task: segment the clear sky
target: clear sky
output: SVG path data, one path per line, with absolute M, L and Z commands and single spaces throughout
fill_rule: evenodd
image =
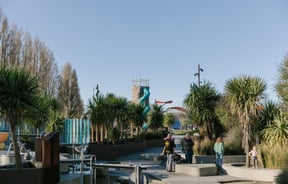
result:
M 172 106 L 181 106 L 185 95 L 189 92 L 190 84 L 197 83 L 197 79 L 194 75 L 197 71 L 197 65 L 204 69 L 199 79 L 211 82 L 221 94 L 224 90 L 225 82 L 234 77 L 244 74 L 263 78 L 268 84 L 267 94 L 274 99 L 273 88 L 278 77 L 278 67 L 288 52 L 288 0 L 282 0 L 141 0 L 86 0 L 82 1 L 62 0 L 0 0 L 0 6 L 3 12 L 8 18 L 10 24 L 16 24 L 18 28 L 30 33 L 32 37 L 36 36 L 52 50 L 60 69 L 69 61 L 77 73 L 81 96 L 85 105 L 92 96 L 94 87 L 99 84 L 101 94 L 112 93 L 131 100 L 132 96 L 132 81 L 136 79 L 148 79 L 150 88 L 150 103 L 154 103 L 155 99 L 164 101 L 173 100 Z

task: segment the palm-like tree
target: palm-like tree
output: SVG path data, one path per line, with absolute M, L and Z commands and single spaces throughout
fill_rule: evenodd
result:
M 120 136 L 123 140 L 124 133 L 124 129 L 126 129 L 128 125 L 127 122 L 127 116 L 128 106 L 128 102 L 126 98 L 122 97 L 115 97 L 114 103 L 113 105 L 113 109 L 114 109 L 117 122 L 117 126 L 119 127 L 120 125 Z
M 252 126 L 252 130 L 256 133 L 255 135 L 261 139 L 258 140 L 261 140 L 262 133 L 260 132 L 263 130 L 273 123 L 275 118 L 275 117 L 279 117 L 280 113 L 280 106 L 275 103 L 271 101 L 268 101 L 268 102 L 264 104 L 264 106 L 262 110 L 258 111 L 257 123 L 253 124 Z
M 24 116 L 25 109 L 30 109 L 28 108 L 35 105 L 38 86 L 37 80 L 29 75 L 29 73 L 22 70 L 9 68 L 0 67 L 0 109 L 1 113 L 4 117 L 10 124 L 10 129 L 12 138 L 12 142 L 15 150 L 15 154 L 16 168 L 22 168 L 21 158 L 20 156 L 20 152 L 16 136 L 16 126 L 23 120 Z
M 184 104 L 185 104 L 188 111 L 191 115 L 193 121 L 204 128 L 204 137 L 208 137 L 210 141 L 211 139 L 212 141 L 214 130 L 214 124 L 217 120 L 217 115 L 216 117 L 215 109 L 217 105 L 217 103 L 220 98 L 220 96 L 211 83 L 207 82 L 206 81 L 203 85 L 199 86 L 195 84 L 191 85 L 190 87 L 190 91 L 187 95 L 184 100 Z
M 152 131 L 156 132 L 159 128 L 163 126 L 164 114 L 163 105 L 158 106 L 157 104 L 153 104 L 152 107 L 152 108 L 148 115 L 149 115 L 148 121 L 149 123 L 148 127 L 152 129 Z
M 288 141 L 288 121 L 287 116 L 284 115 L 283 112 L 280 112 L 279 115 L 276 116 L 273 122 L 274 123 L 269 124 L 267 128 L 262 131 L 265 142 L 269 144 L 270 145 L 278 144 L 281 146 L 286 146 Z
M 253 120 L 256 116 L 257 109 L 256 104 L 259 100 L 264 97 L 264 92 L 266 89 L 266 83 L 261 78 L 248 76 L 243 75 L 232 79 L 226 82 L 225 89 L 230 105 L 230 109 L 233 114 L 237 114 L 240 122 L 242 126 L 243 135 L 242 146 L 245 151 L 246 155 L 246 166 L 249 167 L 249 141 L 251 133 L 251 125 Z
M 105 97 L 101 94 L 93 96 L 92 99 L 89 99 L 88 108 L 88 113 L 90 117 L 91 123 L 92 124 L 91 127 L 91 142 L 93 142 L 95 137 L 95 142 L 99 143 L 99 131 L 100 133 L 100 142 L 103 143 L 103 131 L 100 131 L 100 128 L 103 127 L 107 114 L 106 113 L 104 101 Z M 103 130 L 102 128 L 101 130 Z M 94 135 L 95 132 L 95 136 Z
M 44 125 L 47 121 L 49 117 L 50 110 L 54 110 L 54 111 L 58 110 L 58 103 L 55 99 L 48 95 L 44 94 L 37 96 L 37 106 L 36 108 L 34 107 L 27 109 L 26 110 L 26 116 L 25 121 L 26 123 L 34 128 L 34 133 L 38 132 L 37 130 Z
M 263 148 L 265 152 L 264 157 L 265 162 L 267 167 L 272 168 L 286 168 L 287 166 L 288 159 L 287 155 L 288 153 L 287 149 L 288 139 L 288 122 L 287 115 L 285 115 L 281 110 L 275 117 L 273 121 L 263 130 L 261 132 L 263 136 L 263 141 L 261 145 Z
M 130 136 L 133 137 L 133 128 L 135 125 L 136 135 L 139 136 L 140 130 L 143 124 L 147 121 L 147 117 L 143 112 L 145 108 L 145 106 L 139 103 L 140 104 L 138 104 L 133 103 L 128 106 L 128 117 L 130 124 Z

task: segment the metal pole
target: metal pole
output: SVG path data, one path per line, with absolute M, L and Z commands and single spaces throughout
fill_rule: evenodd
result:
M 204 71 L 201 67 L 200 69 L 200 64 L 198 64 L 197 73 L 196 73 L 193 75 L 198 77 L 198 87 L 200 87 L 201 82 L 200 77 L 201 79 L 200 75 L 202 75 L 200 73 Z
M 94 175 L 94 184 L 96 184 L 96 167 L 94 168 L 92 165 L 93 158 L 95 158 L 95 163 L 96 161 L 96 155 L 92 155 L 90 158 L 90 184 L 92 184 L 93 182 L 93 177 Z M 95 169 L 95 173 L 94 174 L 94 169 Z
M 198 87 L 200 87 L 200 65 L 198 63 Z

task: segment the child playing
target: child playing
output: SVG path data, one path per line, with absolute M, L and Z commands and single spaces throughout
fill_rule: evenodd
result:
M 258 163 L 257 154 L 258 154 L 257 150 L 257 146 L 253 146 L 253 148 L 249 153 L 250 156 L 252 156 L 253 162 L 253 168 L 257 168 L 258 170 Z

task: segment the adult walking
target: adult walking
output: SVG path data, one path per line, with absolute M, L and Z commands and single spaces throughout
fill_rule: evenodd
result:
M 173 139 L 171 134 L 169 133 L 164 139 L 164 146 L 163 151 L 162 153 L 166 155 L 166 160 L 167 158 L 166 165 L 166 170 L 169 172 L 173 172 L 174 170 L 174 161 L 173 157 L 174 153 L 174 147 L 176 147 L 175 142 L 174 144 L 174 139 Z
M 217 168 L 217 174 L 221 174 L 220 173 L 222 170 L 223 157 L 224 153 L 224 144 L 222 140 L 222 137 L 217 137 L 216 142 L 214 144 L 215 159 L 215 163 Z
M 193 152 L 194 154 L 193 149 L 194 143 L 192 139 L 191 140 L 191 135 L 188 133 L 186 133 L 184 138 L 181 141 L 182 148 L 182 152 L 186 153 L 185 154 L 185 162 L 188 163 L 192 163 L 193 161 Z

